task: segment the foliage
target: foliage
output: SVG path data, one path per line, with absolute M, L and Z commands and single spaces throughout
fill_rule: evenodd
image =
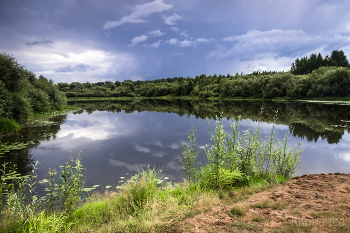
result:
M 27 70 L 16 61 L 15 58 L 5 53 L 0 53 L 0 87 L 1 91 L 0 96 L 0 117 L 13 119 L 20 123 L 26 122 L 31 113 L 44 112 L 48 106 L 63 106 L 67 104 L 67 102 L 65 94 L 58 90 L 58 86 L 53 84 L 53 81 L 48 79 L 41 75 L 37 79 L 35 74 Z
M 20 126 L 15 120 L 6 118 L 0 118 L 0 134 L 8 134 L 6 133 L 16 132 L 20 130 L 21 129 Z
M 292 72 L 254 72 L 250 74 L 233 76 L 229 75 L 225 76 L 219 75 L 207 76 L 205 75 L 197 76 L 193 79 L 188 77 L 180 82 L 178 77 L 171 79 L 162 79 L 147 81 L 128 81 L 123 83 L 119 86 L 113 86 L 102 83 L 101 85 L 93 84 L 91 88 L 85 88 L 87 87 L 70 89 L 65 88 L 59 88 L 69 97 L 127 97 L 131 98 L 144 97 L 158 97 L 167 96 L 199 98 L 216 98 L 221 97 L 272 99 L 280 98 L 289 99 L 337 97 L 349 96 L 349 68 L 345 67 L 329 66 L 321 66 L 301 75 L 297 75 Z M 63 84 L 58 85 L 63 87 Z
M 312 54 L 311 53 L 310 58 L 304 57 L 299 60 L 299 58 L 295 59 L 295 63 L 292 63 L 291 70 L 292 73 L 296 75 L 300 75 L 312 73 L 312 71 L 317 69 L 323 66 L 330 66 L 349 67 L 349 63 L 343 51 L 334 50 L 331 55 L 331 57 L 327 57 L 329 56 L 327 55 L 324 60 L 322 56 L 320 53 L 316 56 L 316 54 Z
M 272 127 L 270 137 L 265 136 L 265 139 L 260 139 L 259 126 L 253 135 L 249 129 L 243 132 L 243 137 L 238 131 L 238 121 L 231 123 L 232 134 L 228 134 L 224 131 L 222 121 L 218 120 L 214 129 L 211 129 L 211 143 L 204 148 L 207 155 L 208 161 L 207 166 L 200 166 L 198 170 L 194 167 L 197 152 L 184 147 L 184 158 L 179 159 L 184 165 L 183 167 L 188 178 L 189 182 L 194 182 L 200 187 L 206 189 L 215 189 L 219 188 L 224 189 L 237 185 L 249 183 L 249 180 L 254 177 L 262 177 L 274 183 L 277 175 L 281 175 L 289 180 L 295 172 L 300 161 L 300 145 L 291 149 L 287 147 L 288 137 L 286 133 L 283 146 L 274 136 L 274 127 Z M 193 146 L 195 138 L 193 134 L 193 129 L 191 129 L 189 138 Z M 193 177 L 198 177 L 198 179 L 193 179 Z
M 47 194 L 47 200 L 46 202 L 49 210 L 55 209 L 59 204 L 65 212 L 70 213 L 74 211 L 74 209 L 78 207 L 82 200 L 81 199 L 84 189 L 84 185 L 83 174 L 84 168 L 79 158 L 74 159 L 70 157 L 70 161 L 65 164 L 60 166 L 61 170 L 61 173 L 57 173 L 57 171 L 50 169 L 49 173 L 50 177 L 48 187 L 46 188 Z
M 183 155 L 182 159 L 180 156 L 180 161 L 182 164 L 186 175 L 189 182 L 196 182 L 197 178 L 196 165 L 197 157 L 199 153 L 199 150 L 196 151 L 194 147 L 194 143 L 196 139 L 194 132 L 194 128 L 192 127 L 190 131 L 189 130 L 188 138 L 190 141 L 190 145 L 184 142 L 182 142 L 183 148 Z

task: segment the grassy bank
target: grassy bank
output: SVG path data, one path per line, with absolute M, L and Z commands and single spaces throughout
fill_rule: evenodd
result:
M 13 200 L 5 204 L 6 207 L 2 213 L 2 220 L 0 224 L 0 232 L 156 232 L 172 230 L 176 230 L 177 223 L 206 211 L 210 210 L 214 207 L 241 201 L 255 193 L 277 185 L 286 180 L 280 176 L 273 182 L 260 179 L 251 182 L 247 185 L 239 187 L 233 187 L 230 189 L 216 189 L 210 190 L 197 188 L 187 182 L 174 184 L 166 181 L 166 177 L 161 178 L 161 172 L 154 169 L 150 169 L 144 171 L 127 181 L 119 187 L 120 192 L 107 191 L 102 194 L 91 195 L 84 204 L 72 209 L 68 206 L 63 206 L 51 212 L 48 199 L 44 207 L 31 210 L 37 203 L 17 206 Z M 57 198 L 63 198 L 63 191 Z M 68 197 L 65 201 L 71 201 Z M 70 192 L 74 192 L 71 188 Z
M 57 115 L 69 113 L 67 112 L 78 110 L 79 108 L 75 106 L 48 106 L 44 111 L 40 112 L 31 112 L 27 119 L 25 123 L 21 124 L 17 123 L 15 120 L 6 118 L 0 118 L 0 137 L 1 135 L 12 134 L 17 132 L 22 128 L 24 128 L 30 126 L 37 126 L 50 124 L 50 122 L 46 119 Z
M 121 176 L 118 186 L 108 186 L 102 189 L 104 193 L 97 192 L 93 193 L 98 186 L 86 188 L 83 177 L 84 168 L 79 158 L 71 159 L 64 165 L 60 166 L 61 171 L 50 170 L 46 188 L 47 194 L 43 197 L 37 196 L 35 192 L 36 177 L 35 173 L 37 162 L 33 167 L 31 174 L 20 176 L 10 164 L 3 164 L 0 189 L 2 194 L 0 232 L 147 232 L 176 231 L 176 225 L 185 219 L 199 214 L 217 206 L 235 203 L 244 200 L 252 194 L 280 184 L 290 179 L 296 170 L 301 152 L 298 147 L 294 148 L 287 148 L 287 136 L 282 145 L 275 139 L 272 127 L 270 136 L 260 140 L 259 127 L 252 133 L 248 130 L 242 134 L 237 130 L 239 121 L 232 121 L 230 133 L 224 132 L 222 121 L 217 121 L 215 126 L 211 127 L 211 143 L 204 147 L 209 162 L 205 165 L 198 164 L 197 157 L 199 150 L 195 145 L 196 136 L 193 127 L 189 132 L 187 142 L 183 142 L 183 155 L 180 159 L 184 170 L 185 178 L 183 183 L 176 183 L 168 182 L 168 178 L 163 176 L 160 170 L 149 168 L 133 176 L 128 180 Z

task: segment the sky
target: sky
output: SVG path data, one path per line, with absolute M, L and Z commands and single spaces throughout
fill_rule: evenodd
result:
M 349 59 L 350 53 L 350 0 L 233 0 L 59 0 L 0 0 L 0 52 L 12 55 L 27 69 L 54 80 L 54 82 L 87 82 L 137 80 L 148 80 L 177 77 L 193 77 L 203 74 L 209 75 L 220 74 L 250 73 L 254 71 L 288 71 L 295 59 L 315 53 L 320 53 L 324 56 L 335 50 L 343 50 Z

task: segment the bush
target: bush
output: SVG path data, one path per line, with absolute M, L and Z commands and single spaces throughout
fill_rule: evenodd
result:
M 245 184 L 249 183 L 249 179 L 260 177 L 270 183 L 278 183 L 278 175 L 282 176 L 286 179 L 290 179 L 295 172 L 300 161 L 300 153 L 301 155 L 300 145 L 291 149 L 287 147 L 288 137 L 286 133 L 283 145 L 274 137 L 274 127 L 272 128 L 270 137 L 265 137 L 265 140 L 260 139 L 259 126 L 253 135 L 248 128 L 241 137 L 238 131 L 238 122 L 231 122 L 232 134 L 228 134 L 224 131 L 222 122 L 219 120 L 211 131 L 211 144 L 205 146 L 204 149 L 207 155 L 208 162 L 206 166 L 200 166 L 198 169 L 196 160 L 198 152 L 193 149 L 195 141 L 194 130 L 191 128 L 189 138 L 191 143 L 189 147 L 183 142 L 184 148 L 183 158 L 179 158 L 182 164 L 189 183 L 194 183 L 200 187 L 207 189 L 228 188 L 237 185 Z

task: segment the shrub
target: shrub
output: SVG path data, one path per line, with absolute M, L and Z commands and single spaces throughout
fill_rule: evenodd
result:
M 198 152 L 193 149 L 195 141 L 194 130 L 191 128 L 189 138 L 191 142 L 190 146 L 184 144 L 184 149 L 183 158 L 180 158 L 186 175 L 189 182 L 195 182 L 201 187 L 206 189 L 221 188 L 228 188 L 235 185 L 245 184 L 249 183 L 249 179 L 253 178 L 255 179 L 259 177 L 270 183 L 277 183 L 282 179 L 277 176 L 282 176 L 286 179 L 290 179 L 295 172 L 300 161 L 300 155 L 302 152 L 300 149 L 300 143 L 297 147 L 291 148 L 287 147 L 288 137 L 287 133 L 282 146 L 279 141 L 275 139 L 274 132 L 274 126 L 272 127 L 270 137 L 265 137 L 265 139 L 260 139 L 260 127 L 257 128 L 253 134 L 249 130 L 245 130 L 242 137 L 238 130 L 238 121 L 231 123 L 232 134 L 228 134 L 224 131 L 222 121 L 218 120 L 215 127 L 211 131 L 211 144 L 205 146 L 204 148 L 208 161 L 207 165 L 196 168 L 196 160 Z

